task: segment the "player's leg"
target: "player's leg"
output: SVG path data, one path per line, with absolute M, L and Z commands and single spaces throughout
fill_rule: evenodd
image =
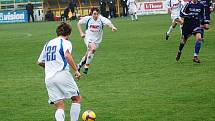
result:
M 62 100 L 58 101 L 55 105 L 56 109 L 55 116 L 56 121 L 64 121 L 65 119 L 64 106 L 64 102 L 65 101 Z
M 89 46 L 88 48 L 89 44 L 89 43 L 87 39 L 85 38 L 84 40 L 86 47 L 87 50 L 85 54 L 82 58 L 78 65 L 77 65 L 79 73 L 81 68 L 82 67 L 86 64 L 87 56 L 89 51 L 88 50 Z
M 176 61 L 179 61 L 180 57 L 181 57 L 182 51 L 184 47 L 185 43 L 186 44 L 188 37 L 185 37 L 183 35 L 179 44 L 178 51 L 176 57 Z
M 180 32 L 182 36 L 182 30 L 183 22 L 184 22 L 180 17 L 176 19 L 175 18 L 175 22 L 179 24 L 180 26 Z
M 30 13 L 26 14 L 28 15 L 28 22 L 30 22 Z
M 137 21 L 138 20 L 137 11 L 135 9 L 134 17 L 135 15 L 135 20 Z
M 195 34 L 196 43 L 195 46 L 194 53 L 193 62 L 200 63 L 199 56 L 198 58 L 201 47 L 201 45 L 202 37 L 201 32 L 199 32 Z M 202 28 L 202 30 L 203 30 L 203 29 Z
M 178 51 L 176 57 L 176 61 L 179 61 L 180 57 L 181 57 L 182 51 L 186 43 L 192 32 L 192 30 L 191 28 L 190 30 L 188 25 L 184 25 L 182 28 L 182 35 L 181 40 L 179 44 Z
M 129 7 L 129 13 L 131 17 L 131 20 L 134 21 L 134 11 L 132 7 Z
M 174 20 L 166 33 L 166 39 L 167 41 L 169 37 L 175 27 L 176 27 L 177 24 Z
M 132 22 L 133 20 L 134 22 L 134 14 L 130 14 Z
M 70 115 L 71 121 L 78 121 L 79 116 L 81 108 L 80 109 L 81 104 L 80 106 L 81 100 L 81 96 L 74 96 L 70 99 L 72 99 L 72 103 L 70 111 Z
M 34 16 L 32 12 L 31 14 L 32 22 L 34 22 Z
M 89 67 L 93 59 L 94 55 L 95 51 L 96 53 L 96 47 L 97 49 L 96 43 L 92 42 L 93 43 L 89 43 L 88 46 L 88 52 L 86 60 L 86 63 L 84 69 L 84 73 L 87 74 L 88 72 Z
M 83 68 L 83 65 L 85 65 L 88 53 L 88 50 L 84 56 L 83 56 L 81 60 L 77 66 L 78 68 L 79 73 L 82 66 Z

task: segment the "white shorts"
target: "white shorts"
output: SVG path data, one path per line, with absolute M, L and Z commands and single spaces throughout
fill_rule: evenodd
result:
M 96 50 L 99 46 L 99 43 L 92 42 L 85 38 L 84 41 L 87 48 L 88 48 L 89 43 L 95 43 L 96 45 Z
M 49 98 L 48 102 L 51 104 L 56 104 L 58 101 L 68 99 L 72 99 L 70 98 L 74 96 L 78 96 L 80 95 L 78 87 L 71 74 L 68 70 L 64 70 L 66 71 L 61 71 L 56 73 L 52 78 L 45 80 L 47 90 Z
M 136 14 L 137 12 L 137 11 L 136 7 L 129 7 L 129 10 L 128 11 L 130 15 Z
M 171 17 L 173 23 L 176 19 L 181 19 L 180 15 L 171 14 Z

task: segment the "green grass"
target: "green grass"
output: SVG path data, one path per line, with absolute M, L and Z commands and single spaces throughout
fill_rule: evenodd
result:
M 117 26 L 119 31 L 113 34 L 109 29 L 105 29 L 104 37 L 102 42 L 94 57 L 93 63 L 87 76 L 83 75 L 81 79 L 78 83 L 83 99 L 82 104 L 81 113 L 88 109 L 92 109 L 97 115 L 97 121 L 215 121 L 215 114 L 215 56 L 214 52 L 215 44 L 215 21 L 215 16 L 213 13 L 212 18 L 211 29 L 205 32 L 205 42 L 202 46 L 200 56 L 202 64 L 195 64 L 191 61 L 195 42 L 193 37 L 190 38 L 184 49 L 180 62 L 175 62 L 175 55 L 177 51 L 180 35 L 179 28 L 177 27 L 168 41 L 165 40 L 165 34 L 170 23 L 170 15 L 165 15 L 143 16 L 136 22 L 132 22 L 126 18 L 113 19 L 113 23 Z M 1 54 L 0 61 L 0 121 L 54 121 L 54 107 L 47 104 L 47 94 L 44 82 L 43 69 L 35 64 L 45 42 L 55 37 L 55 29 L 59 22 L 43 22 L 41 23 L 19 24 L 10 24 L 0 25 L 0 50 Z M 73 32 L 71 39 L 73 44 L 73 56 L 78 63 L 85 52 L 85 46 L 83 40 L 80 38 L 74 21 L 72 22 Z M 66 101 L 67 120 L 69 120 L 70 101 Z

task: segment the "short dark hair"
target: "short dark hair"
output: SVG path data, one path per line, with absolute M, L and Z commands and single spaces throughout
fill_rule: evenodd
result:
M 91 8 L 91 14 L 95 11 L 99 13 L 100 13 L 100 12 L 99 8 Z
M 56 30 L 57 36 L 67 36 L 71 34 L 72 29 L 70 25 L 64 22 L 62 22 L 57 28 Z

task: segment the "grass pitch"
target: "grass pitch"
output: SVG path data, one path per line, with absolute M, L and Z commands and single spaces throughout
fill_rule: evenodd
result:
M 205 32 L 205 42 L 202 46 L 200 54 L 201 64 L 193 64 L 192 59 L 195 42 L 192 36 L 183 50 L 182 59 L 178 62 L 175 61 L 175 55 L 177 51 L 180 37 L 179 27 L 177 27 L 167 42 L 165 39 L 165 35 L 170 23 L 170 15 L 162 15 L 146 16 L 140 17 L 139 21 L 132 22 L 126 18 L 118 18 L 112 20 L 118 29 L 118 33 L 112 33 L 110 29 L 105 28 L 103 41 L 95 54 L 92 65 L 87 76 L 83 74 L 81 80 L 77 82 L 79 86 L 83 100 L 82 102 L 81 113 L 88 109 L 93 110 L 97 116 L 97 121 L 215 121 L 215 56 L 214 52 L 215 44 L 215 16 L 213 12 L 212 17 L 211 29 Z M 47 104 L 47 94 L 44 82 L 44 78 L 43 69 L 35 64 L 45 42 L 55 37 L 55 32 L 58 22 L 44 22 L 40 23 L 20 24 L 10 24 L 0 25 L 0 50 L 1 54 L 0 61 L 0 121 L 54 121 L 54 107 Z M 77 31 L 76 22 L 71 22 L 73 29 L 71 40 L 73 44 L 73 55 L 77 64 L 85 52 L 85 46 Z M 66 101 L 66 119 L 69 120 L 70 101 Z

